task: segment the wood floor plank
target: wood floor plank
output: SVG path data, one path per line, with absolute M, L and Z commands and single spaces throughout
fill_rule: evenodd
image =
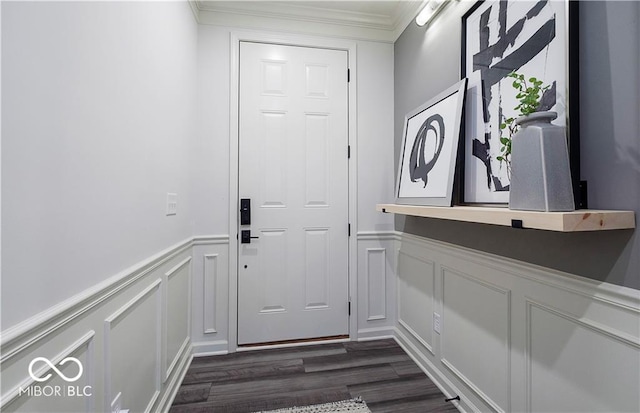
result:
M 285 348 L 262 350 L 243 351 L 229 354 L 216 356 L 198 357 L 194 358 L 191 367 L 201 366 L 205 365 L 213 367 L 228 366 L 241 363 L 245 364 L 255 362 L 277 361 L 300 358 L 344 353 L 347 351 L 341 343 L 326 344 Z
M 397 362 L 411 360 L 410 357 L 399 348 L 397 349 L 387 348 L 385 349 L 379 349 L 362 351 L 310 358 L 304 359 L 304 368 L 306 372 L 312 372 L 332 370 L 336 370 L 344 368 L 357 367 Z
M 445 397 L 435 385 L 420 369 L 393 339 L 371 341 L 335 343 L 265 350 L 245 351 L 227 355 L 195 358 L 190 366 L 170 410 L 171 413 L 246 413 L 344 400 L 360 396 L 366 401 L 373 413 L 453 412 L 457 409 L 449 402 L 444 402 Z
M 413 396 L 427 396 L 435 394 L 437 395 L 441 394 L 440 390 L 430 381 L 426 375 L 420 374 L 421 375 L 407 376 L 394 380 L 389 380 L 373 382 L 348 386 L 349 390 L 353 397 L 361 397 L 369 403 L 397 400 Z
M 345 348 L 347 352 L 356 351 L 370 350 L 375 349 L 395 349 L 400 348 L 396 341 L 390 338 L 390 339 L 375 340 L 369 341 L 352 341 L 343 343 Z
M 413 360 L 409 358 L 409 360 L 394 362 L 391 363 L 391 365 L 399 376 L 411 375 L 416 374 L 423 374 L 422 370 L 417 366 Z
M 350 394 L 346 386 L 341 386 L 322 389 L 316 389 L 267 394 L 259 397 L 248 397 L 241 400 L 229 401 L 225 401 L 217 400 L 199 403 L 193 403 L 189 405 L 173 405 L 169 413 L 202 413 L 206 412 L 225 413 L 247 413 L 265 410 L 271 410 L 296 406 L 303 406 L 333 402 L 349 399 Z
M 192 403 L 203 402 L 207 400 L 210 392 L 211 383 L 199 383 L 201 384 L 182 385 L 179 389 L 174 400 L 173 404 L 185 404 Z
M 444 402 L 444 396 L 436 398 L 432 396 L 416 396 L 403 399 L 376 403 L 367 403 L 372 413 L 440 413 L 451 412 L 458 412 L 458 410 L 451 402 Z
M 252 380 L 262 378 L 286 375 L 294 373 L 304 373 L 303 359 L 291 359 L 291 360 L 251 363 L 243 363 L 236 366 L 229 365 L 213 368 L 200 366 L 189 370 L 184 379 L 183 384 L 205 383 L 234 382 Z
M 216 400 L 232 401 L 251 396 L 273 394 L 340 386 L 345 386 L 373 380 L 385 380 L 399 377 L 390 365 L 368 366 L 321 372 L 295 374 L 284 377 L 278 377 L 262 379 L 239 383 L 212 383 L 209 401 Z

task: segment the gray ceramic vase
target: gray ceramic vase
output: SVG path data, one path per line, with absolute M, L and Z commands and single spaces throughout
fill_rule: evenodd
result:
M 517 119 L 516 124 L 520 125 L 520 130 L 512 137 L 511 160 L 511 175 L 509 208 L 516 210 L 545 211 L 573 211 L 575 207 L 572 187 L 565 127 L 550 124 L 557 116 L 557 112 L 536 112 Z

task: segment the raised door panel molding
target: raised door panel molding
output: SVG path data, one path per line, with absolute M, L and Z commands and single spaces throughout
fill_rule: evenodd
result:
M 304 263 L 304 308 L 308 311 L 322 310 L 330 308 L 330 273 L 331 269 L 330 250 L 330 235 L 329 228 L 308 228 L 304 230 L 304 241 L 305 245 L 304 252 L 305 256 Z
M 441 272 L 443 308 L 441 330 L 441 362 L 446 367 L 494 410 L 498 412 L 510 411 L 510 367 L 511 335 L 510 331 L 511 317 L 511 291 L 467 274 L 443 267 Z
M 331 118 L 329 113 L 306 113 L 305 118 L 304 157 L 305 201 L 305 207 L 329 207 L 331 203 L 330 194 L 331 166 L 329 152 L 331 143 L 330 124 Z M 325 72 L 326 79 L 317 83 L 307 79 L 307 93 L 315 98 L 328 98 L 328 86 L 325 82 L 329 79 Z M 313 87 L 315 83 L 324 84 Z M 310 70 L 307 66 L 307 75 Z M 320 91 L 325 88 L 325 92 Z
M 434 299 L 435 295 L 435 263 L 426 259 L 412 255 L 401 250 L 398 256 L 398 323 L 403 327 L 423 346 L 432 354 L 434 354 L 433 322 L 432 317 L 435 307 Z
M 640 343 L 635 339 L 615 334 L 594 324 L 535 301 L 527 300 L 526 383 L 526 412 L 549 411 L 571 411 L 640 412 L 640 399 L 637 392 L 640 387 Z

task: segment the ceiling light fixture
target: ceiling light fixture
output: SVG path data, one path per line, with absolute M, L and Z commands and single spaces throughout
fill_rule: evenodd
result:
M 416 18 L 416 24 L 419 26 L 423 26 L 430 22 L 438 13 L 449 0 L 429 0 L 425 6 Z

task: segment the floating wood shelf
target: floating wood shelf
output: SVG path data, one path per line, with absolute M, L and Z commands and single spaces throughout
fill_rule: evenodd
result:
M 537 229 L 564 232 L 595 231 L 625 229 L 635 229 L 635 216 L 634 211 L 590 210 L 586 209 L 569 212 L 553 212 L 519 211 L 498 207 L 483 207 L 465 206 L 443 207 L 420 206 L 392 204 L 377 204 L 376 211 L 414 216 L 506 226 L 520 228 Z

